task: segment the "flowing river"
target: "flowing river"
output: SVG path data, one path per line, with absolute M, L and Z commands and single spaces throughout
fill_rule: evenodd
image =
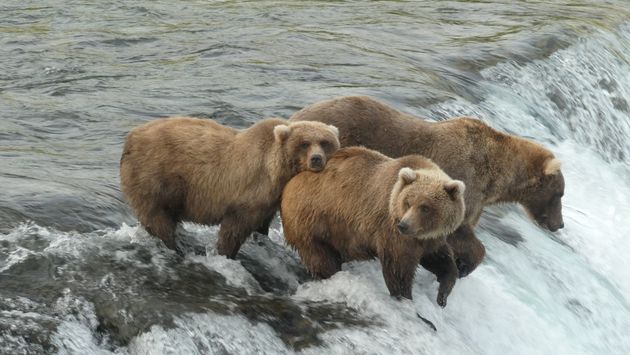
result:
M 319 354 L 630 354 L 630 346 L 630 174 L 630 4 L 625 0 L 487 1 L 164 1 L 8 0 L 0 4 L 0 354 L 207 354 L 296 353 Z M 475 115 L 497 128 L 542 142 L 561 158 L 567 187 L 563 201 L 565 228 L 555 234 L 538 228 L 517 205 L 488 208 L 476 231 L 487 248 L 487 258 L 471 276 L 458 281 L 444 310 L 435 303 L 437 284 L 433 275 L 420 267 L 414 283 L 414 301 L 397 301 L 389 297 L 378 261 L 349 263 L 328 281 L 313 281 L 295 252 L 285 245 L 279 220 L 275 221 L 269 238 L 255 236 L 243 247 L 236 261 L 217 256 L 214 249 L 218 228 L 186 224 L 178 232 L 189 253 L 182 259 L 146 234 L 138 225 L 119 190 L 118 164 L 126 132 L 152 118 L 180 114 L 211 118 L 238 128 L 268 116 L 287 117 L 305 105 L 337 95 L 368 94 L 416 116 L 439 120 L 458 115 Z M 431 330 L 416 314 L 431 320 L 438 331 Z

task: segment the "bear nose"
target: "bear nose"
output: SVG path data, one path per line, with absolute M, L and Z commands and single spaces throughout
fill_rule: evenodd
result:
M 548 229 L 552 232 L 555 232 L 560 229 L 564 228 L 564 224 L 563 222 L 559 222 L 561 223 L 554 226 L 552 226 Z
M 469 265 L 461 259 L 459 258 L 458 257 L 455 261 L 459 274 L 459 278 L 462 278 L 467 276 L 471 271 Z
M 322 165 L 323 161 L 322 156 L 318 154 L 311 156 L 311 165 L 318 167 L 319 167 Z
M 397 226 L 397 230 L 398 229 L 400 233 L 405 234 L 407 233 L 409 229 L 409 225 L 407 223 L 403 222 L 399 222 Z

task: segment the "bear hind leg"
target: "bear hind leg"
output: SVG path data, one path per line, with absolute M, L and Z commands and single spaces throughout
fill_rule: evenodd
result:
M 341 270 L 342 260 L 341 255 L 331 246 L 323 242 L 313 240 L 313 242 L 302 246 L 298 251 L 303 262 L 316 279 L 327 279 L 336 273 Z
M 163 210 L 156 210 L 148 216 L 141 218 L 140 222 L 148 233 L 161 239 L 167 247 L 173 250 L 177 250 L 175 239 L 175 233 L 177 225 L 177 221 L 174 219 Z

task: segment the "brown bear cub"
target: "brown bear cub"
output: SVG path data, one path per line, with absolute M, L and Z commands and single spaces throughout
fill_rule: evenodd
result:
M 392 159 L 372 150 L 360 147 L 352 147 L 339 150 L 330 160 L 325 170 L 318 174 L 304 172 L 293 178 L 286 186 L 282 196 L 281 213 L 286 241 L 296 249 L 309 271 L 317 278 L 327 278 L 339 271 L 343 262 L 378 257 L 381 263 L 385 282 L 392 296 L 412 299 L 412 283 L 417 265 L 421 260 L 424 267 L 436 275 L 440 284 L 437 302 L 443 308 L 457 278 L 457 269 L 451 250 L 446 243 L 445 236 L 454 231 L 463 219 L 465 210 L 463 196 L 465 188 L 462 182 L 453 180 L 428 159 L 415 155 Z
M 219 254 L 234 258 L 242 244 L 251 233 L 271 219 L 279 207 L 281 194 L 284 186 L 294 175 L 305 170 L 317 172 L 322 170 L 330 157 L 339 147 L 338 132 L 335 127 L 317 122 L 289 122 L 285 120 L 272 118 L 259 121 L 247 129 L 239 130 L 221 125 L 211 120 L 186 117 L 176 117 L 152 121 L 135 128 L 128 134 L 121 160 L 120 174 L 122 190 L 144 228 L 151 234 L 160 238 L 170 249 L 176 249 L 175 232 L 178 221 L 188 221 L 209 225 L 221 224 L 217 247 Z
M 334 125 L 340 130 L 341 147 L 354 146 L 364 146 L 392 157 L 399 157 L 411 154 L 419 154 L 429 158 L 451 177 L 463 181 L 467 187 L 465 195 L 466 215 L 463 224 L 447 238 L 454 252 L 461 277 L 466 276 L 476 268 L 485 255 L 485 248 L 475 236 L 473 230 L 485 206 L 505 202 L 519 202 L 540 226 L 555 231 L 563 227 L 561 208 L 561 198 L 564 192 L 564 181 L 559 162 L 549 150 L 534 142 L 512 135 L 497 131 L 479 120 L 470 118 L 456 118 L 439 122 L 429 122 L 398 111 L 387 105 L 365 96 L 348 96 L 320 102 L 300 110 L 291 117 L 289 121 L 318 121 Z

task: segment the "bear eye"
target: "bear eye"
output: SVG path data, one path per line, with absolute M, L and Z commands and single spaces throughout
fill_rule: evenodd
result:
M 327 149 L 331 144 L 329 141 L 325 140 L 324 140 L 320 142 L 320 144 L 323 149 Z
M 424 214 L 426 214 L 430 212 L 431 210 L 429 206 L 425 205 L 421 205 L 420 208 L 421 212 Z
M 305 149 L 309 147 L 310 146 L 310 142 L 306 141 L 304 141 L 300 144 L 300 148 Z
M 410 208 L 410 203 L 409 205 L 408 201 L 404 201 L 403 203 L 403 207 L 406 211 L 407 210 Z

